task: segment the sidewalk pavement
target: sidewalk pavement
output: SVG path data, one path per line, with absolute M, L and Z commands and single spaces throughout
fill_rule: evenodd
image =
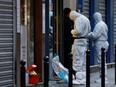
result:
M 113 67 L 109 68 L 108 69 L 108 83 L 105 84 L 105 87 L 116 87 L 115 82 L 115 68 Z M 99 75 L 98 76 L 98 72 L 92 72 L 90 75 L 90 87 L 102 87 L 101 84 L 99 84 L 94 82 L 95 80 L 96 79 L 97 79 Z M 68 84 L 62 83 L 64 82 L 56 81 L 49 81 L 49 87 L 68 87 Z M 73 87 L 86 87 L 86 85 L 73 85 Z M 43 84 L 40 84 L 36 86 L 30 86 L 33 87 L 44 87 Z

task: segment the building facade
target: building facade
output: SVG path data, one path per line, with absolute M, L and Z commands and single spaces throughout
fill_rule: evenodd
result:
M 26 68 L 32 64 L 39 66 L 36 70 L 40 75 L 41 73 L 40 81 L 42 81 L 42 1 L 40 0 L 0 0 L 0 49 L 0 71 L 1 69 L 0 78 L 0 86 L 3 87 L 20 87 L 20 62 L 21 60 L 25 60 L 26 62 Z
M 109 29 L 108 34 L 108 40 L 110 44 L 109 49 L 107 53 L 107 63 L 113 63 L 114 61 L 114 47 L 116 44 L 116 0 L 64 0 L 0 0 L 0 52 L 0 71 L 1 69 L 0 76 L 0 86 L 9 87 L 19 87 L 20 85 L 20 61 L 25 59 L 26 63 L 26 68 L 32 64 L 38 65 L 36 70 L 39 75 L 40 73 L 40 82 L 44 81 L 43 76 L 44 78 L 44 60 L 43 60 L 45 56 L 49 56 L 50 60 L 49 61 L 50 66 L 49 70 L 50 80 L 55 78 L 54 77 L 54 73 L 52 69 L 51 62 L 52 59 L 56 52 L 59 55 L 61 63 L 64 64 L 64 52 L 63 48 L 64 44 L 63 35 L 63 8 L 68 7 L 81 13 L 88 17 L 90 20 L 92 29 L 93 31 L 94 25 L 93 16 L 94 12 L 99 11 L 102 15 L 104 20 L 108 26 Z M 94 59 L 94 55 L 91 51 L 91 66 L 96 64 L 96 60 Z M 90 50 L 93 51 L 94 49 L 90 42 Z
M 0 3 L 0 71 L 1 69 L 0 76 L 0 86 L 3 87 L 3 86 L 6 87 L 13 87 L 13 86 L 15 82 L 15 77 L 14 72 L 15 74 L 14 70 L 15 72 L 15 55 L 16 49 L 15 51 L 16 45 L 16 36 L 15 38 L 16 34 L 16 17 L 15 4 L 15 0 L 1 0 Z

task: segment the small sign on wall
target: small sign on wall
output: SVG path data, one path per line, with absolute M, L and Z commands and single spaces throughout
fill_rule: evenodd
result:
M 21 26 L 21 35 L 20 38 L 22 39 L 20 41 L 22 41 L 20 42 L 20 46 L 21 48 L 20 49 L 21 52 L 20 52 L 21 53 L 21 60 L 25 60 L 27 65 L 27 26 L 25 26 L 23 25 L 23 26 Z M 26 66 L 28 66 L 26 65 Z

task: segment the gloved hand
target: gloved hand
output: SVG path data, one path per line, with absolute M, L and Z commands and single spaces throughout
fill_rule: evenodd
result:
M 89 38 L 93 37 L 92 36 L 92 32 L 91 32 L 86 36 Z
M 77 33 L 76 29 L 72 29 L 71 32 L 71 33 L 73 37 L 77 37 Z

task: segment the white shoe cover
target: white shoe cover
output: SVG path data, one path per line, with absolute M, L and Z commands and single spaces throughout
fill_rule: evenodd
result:
M 76 81 L 78 80 L 73 80 L 73 84 L 82 85 L 86 84 L 86 81 L 82 80 Z
M 74 82 L 78 82 L 76 83 L 82 85 L 86 84 L 86 72 L 84 71 L 82 72 L 76 72 L 76 81 Z

